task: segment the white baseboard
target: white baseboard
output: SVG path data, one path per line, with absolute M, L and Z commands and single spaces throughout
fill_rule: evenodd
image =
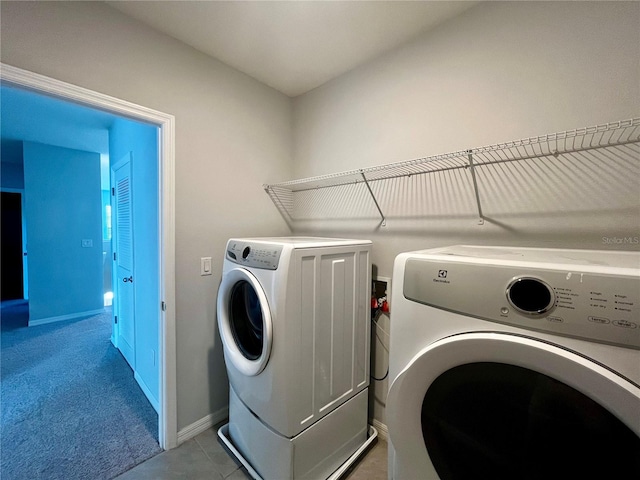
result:
M 370 421 L 371 425 L 377 429 L 378 433 L 378 437 L 386 441 L 388 440 L 388 429 L 386 425 L 379 421 L 375 419 L 370 419 Z
M 148 387 L 140 375 L 136 371 L 134 374 L 134 379 L 135 379 L 145 395 L 158 415 L 160 410 L 159 407 L 159 402 Z
M 104 308 L 94 310 L 74 313 L 72 314 L 44 318 L 32 320 L 30 319 L 28 323 L 29 327 L 52 323 L 87 316 L 91 316 L 101 314 L 105 312 Z
M 210 414 L 178 431 L 178 445 L 194 437 L 212 427 L 218 424 L 227 418 L 228 418 L 229 410 L 227 406 L 215 412 Z

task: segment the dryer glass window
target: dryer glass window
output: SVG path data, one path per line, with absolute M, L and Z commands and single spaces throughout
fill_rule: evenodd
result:
M 246 281 L 240 281 L 233 286 L 230 297 L 230 324 L 234 339 L 238 347 L 244 356 L 250 360 L 255 360 L 259 358 L 262 353 L 264 332 L 263 315 L 258 296 L 250 283 Z
M 441 479 L 473 479 L 482 478 L 505 479 L 574 478 L 640 478 L 640 438 L 602 406 L 571 387 L 545 375 L 520 367 L 497 363 L 474 363 L 456 367 L 440 375 L 427 390 L 422 407 L 422 427 L 425 444 L 431 460 Z

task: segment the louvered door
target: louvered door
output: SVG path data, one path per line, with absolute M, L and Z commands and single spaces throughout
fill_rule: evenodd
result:
M 113 187 L 115 220 L 114 245 L 115 249 L 114 256 L 114 309 L 117 321 L 117 346 L 132 368 L 135 369 L 135 329 L 134 306 L 134 263 L 132 207 L 131 170 L 131 157 L 129 153 L 113 167 Z

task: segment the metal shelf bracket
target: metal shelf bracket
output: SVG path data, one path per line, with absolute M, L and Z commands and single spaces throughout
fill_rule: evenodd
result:
M 482 208 L 480 200 L 478 187 L 473 159 L 473 154 L 472 150 L 467 150 L 468 156 L 469 166 L 473 184 L 476 201 L 478 213 L 478 225 L 483 225 L 485 220 L 483 215 Z
M 360 173 L 367 188 L 379 213 L 382 219 L 381 226 L 386 226 L 386 219 L 373 192 L 365 175 L 364 170 L 360 169 Z

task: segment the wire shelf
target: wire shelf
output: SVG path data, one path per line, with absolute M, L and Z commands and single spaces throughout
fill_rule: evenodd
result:
M 414 176 L 465 169 L 470 172 L 480 224 L 484 221 L 475 169 L 484 166 L 517 161 L 541 159 L 556 159 L 560 156 L 578 154 L 582 152 L 601 150 L 606 151 L 601 157 L 606 157 L 607 150 L 612 152 L 621 147 L 629 147 L 631 156 L 636 161 L 640 160 L 640 116 L 631 119 L 529 138 L 445 154 L 426 157 L 406 161 L 272 184 L 262 185 L 287 221 L 296 220 L 296 193 L 331 188 L 348 188 L 351 184 L 366 188 L 382 220 L 382 225 L 386 224 L 385 216 L 373 190 L 372 185 L 378 182 Z

